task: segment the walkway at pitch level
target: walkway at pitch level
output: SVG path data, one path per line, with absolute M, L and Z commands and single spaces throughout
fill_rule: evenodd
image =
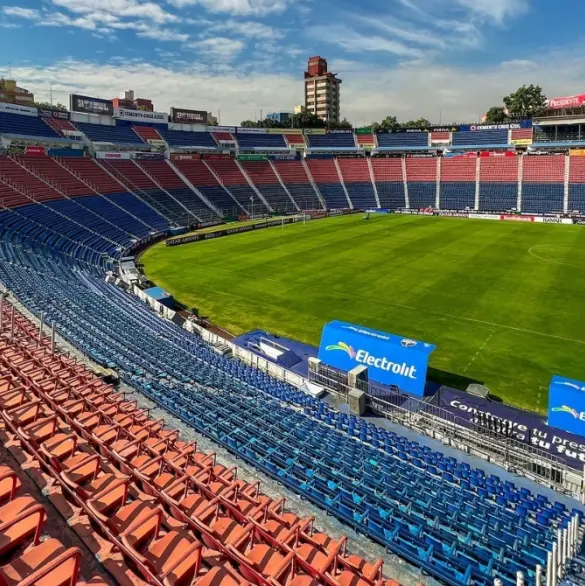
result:
M 527 584 L 534 584 L 534 566 L 545 564 L 558 528 L 567 526 L 572 516 L 565 506 L 480 470 L 352 416 L 336 413 L 325 404 L 240 363 L 216 355 L 205 343 L 171 323 L 159 319 L 137 299 L 91 275 L 81 275 L 64 268 L 36 271 L 15 264 L 1 263 L 0 278 L 33 312 L 44 312 L 47 320 L 54 323 L 66 338 L 98 362 L 118 369 L 124 380 L 197 429 L 352 526 L 448 584 L 491 585 L 496 575 L 507 585 L 516 584 L 516 571 L 524 572 Z

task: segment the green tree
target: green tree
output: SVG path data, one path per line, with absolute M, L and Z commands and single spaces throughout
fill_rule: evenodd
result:
M 505 108 L 497 106 L 489 109 L 486 114 L 486 122 L 493 124 L 501 124 L 505 122 L 508 118 Z
M 388 116 L 379 123 L 373 121 L 371 125 L 372 127 L 374 133 L 378 130 L 391 130 L 399 127 L 400 125 L 398 121 L 396 116 Z
M 329 128 L 332 129 L 353 129 L 353 126 L 345 117 L 342 121 L 338 122 L 332 122 L 329 124 Z
M 418 118 L 420 119 L 408 121 L 402 125 L 402 126 L 406 128 L 427 128 L 432 125 L 431 124 L 427 119 L 423 118 Z
M 286 127 L 303 128 L 321 128 L 325 127 L 325 121 L 314 114 L 309 112 L 305 110 L 305 111 L 293 115 L 291 123 L 287 123 Z
M 60 111 L 67 112 L 68 110 L 66 106 L 60 103 L 53 104 L 46 102 L 34 102 L 33 105 L 38 108 L 44 110 L 56 111 Z
M 514 92 L 503 98 L 503 102 L 508 112 L 509 117 L 514 118 L 529 118 L 540 115 L 545 111 L 547 99 L 543 92 L 541 87 L 531 84 L 528 86 L 524 85 Z
M 246 120 L 241 122 L 240 126 L 243 127 L 249 128 L 253 127 L 257 127 L 257 123 L 251 120 Z

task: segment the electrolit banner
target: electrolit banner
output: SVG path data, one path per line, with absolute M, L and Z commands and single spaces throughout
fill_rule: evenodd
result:
M 334 321 L 324 326 L 318 356 L 323 363 L 344 371 L 349 371 L 359 365 L 367 367 L 369 379 L 386 385 L 395 385 L 400 389 L 416 396 L 423 397 L 429 356 L 436 349 L 434 345 L 344 322 Z
M 555 375 L 552 379 L 549 389 L 549 402 L 548 425 L 562 430 L 582 436 L 585 436 L 585 383 Z

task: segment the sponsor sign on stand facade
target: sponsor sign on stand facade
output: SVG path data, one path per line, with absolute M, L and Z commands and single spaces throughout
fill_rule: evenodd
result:
M 32 107 L 21 105 L 0 102 L 0 112 L 4 112 L 23 115 L 34 117 L 38 116 L 38 110 L 36 107 Z
M 510 141 L 512 145 L 519 146 L 528 146 L 532 144 L 534 140 L 530 139 L 513 139 Z
M 266 129 L 262 128 L 249 128 L 241 127 L 237 129 L 237 133 L 240 134 L 266 134 Z
M 118 152 L 96 151 L 96 158 L 101 159 L 131 159 L 132 157 L 130 152 Z
M 436 349 L 434 345 L 345 322 L 333 321 L 324 326 L 319 349 L 318 358 L 325 364 L 346 372 L 360 366 L 367 367 L 368 379 L 387 385 L 393 385 L 404 391 L 419 397 L 424 396 L 428 361 L 431 353 Z
M 54 118 L 64 120 L 69 120 L 70 115 L 69 112 L 57 110 L 39 110 L 39 116 L 46 118 Z
M 173 160 L 201 160 L 202 156 L 198 153 L 192 154 L 185 154 L 171 153 L 170 157 L 172 161 Z
M 124 120 L 140 122 L 163 123 L 168 123 L 168 114 L 161 112 L 152 112 L 136 110 L 132 110 L 123 108 L 118 108 L 114 110 L 114 116 L 120 120 Z
M 46 148 L 41 146 L 26 146 L 24 154 L 27 156 L 46 156 Z

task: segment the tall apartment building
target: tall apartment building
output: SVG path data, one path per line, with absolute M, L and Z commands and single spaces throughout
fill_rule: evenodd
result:
M 328 72 L 327 60 L 321 57 L 317 56 L 309 58 L 307 71 L 305 73 L 305 104 L 306 110 L 329 122 L 339 122 L 340 118 L 340 89 L 339 87 L 342 82 L 334 73 Z

